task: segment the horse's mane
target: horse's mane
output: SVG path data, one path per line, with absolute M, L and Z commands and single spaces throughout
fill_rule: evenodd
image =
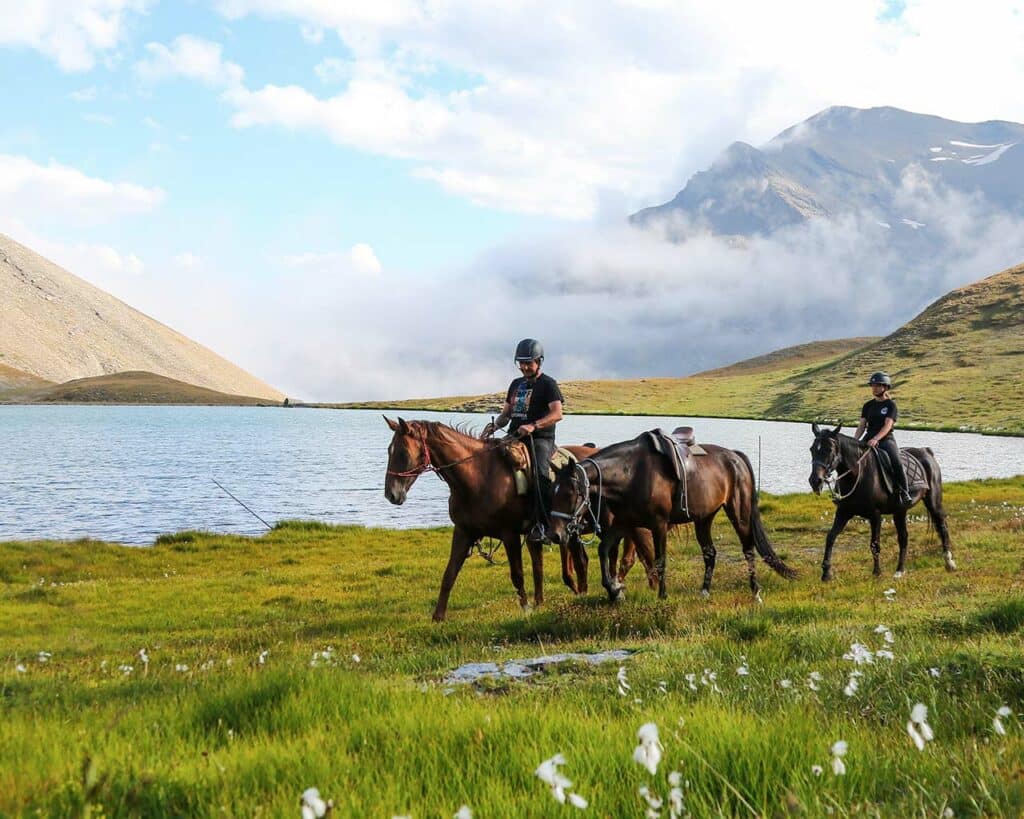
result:
M 459 442 L 464 442 L 468 439 L 478 444 L 482 443 L 478 436 L 478 434 L 469 424 L 469 422 L 463 422 L 453 425 L 446 424 L 438 421 L 424 421 L 416 422 L 424 425 L 430 433 L 442 438 Z

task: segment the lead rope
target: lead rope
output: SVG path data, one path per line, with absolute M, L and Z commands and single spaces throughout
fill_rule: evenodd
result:
M 856 489 L 863 474 L 863 470 L 858 470 L 856 474 L 856 478 L 853 486 L 849 492 L 842 494 L 835 489 L 833 485 L 838 486 L 839 481 L 843 478 L 853 473 L 854 467 L 858 467 L 861 463 L 871 452 L 871 448 L 868 448 L 858 459 L 850 469 L 840 475 L 837 475 L 834 481 L 826 477 L 825 482 L 828 485 L 831 498 L 833 503 L 835 504 L 851 496 Z

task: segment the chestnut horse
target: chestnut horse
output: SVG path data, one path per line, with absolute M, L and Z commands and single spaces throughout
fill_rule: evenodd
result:
M 815 438 L 811 446 L 812 470 L 808 480 L 812 489 L 817 495 L 833 473 L 839 472 L 832 493 L 836 509 L 833 524 L 826 538 L 821 581 L 830 581 L 832 577 L 832 553 L 835 540 L 854 515 L 867 519 L 871 528 L 870 548 L 873 558 L 873 575 L 880 576 L 880 534 L 883 513 L 892 515 L 899 547 L 896 578 L 904 573 L 908 541 L 907 519 L 908 509 L 895 503 L 882 482 L 876 458 L 870 456 L 870 447 L 853 437 L 841 434 L 841 423 L 833 429 L 820 429 L 815 422 L 812 427 Z M 923 501 L 931 522 L 939 534 L 947 570 L 955 570 L 945 512 L 943 507 L 941 470 L 931 448 L 900 448 L 918 460 L 923 467 L 926 484 L 910 490 L 913 503 Z
M 449 514 L 454 526 L 450 554 L 433 617 L 434 621 L 445 620 L 449 595 L 459 572 L 473 545 L 485 536 L 501 539 L 508 557 L 511 579 L 522 607 L 528 606 L 524 582 L 521 539 L 524 523 L 530 516 L 530 499 L 517 493 L 513 465 L 504 454 L 502 441 L 484 441 L 439 422 L 384 418 L 394 434 L 388 450 L 389 456 L 384 491 L 385 496 L 392 504 L 403 505 L 411 487 L 421 473 L 434 471 L 449 486 Z M 587 558 L 580 542 L 560 543 L 563 581 L 576 593 L 586 592 Z M 531 555 L 535 605 L 543 603 L 543 554 L 541 542 L 527 539 L 527 547 Z M 652 565 L 653 555 L 649 533 L 630 533 L 639 546 L 641 561 Z M 566 446 L 576 457 L 585 457 L 598 451 L 592 447 Z M 634 550 L 627 549 L 623 557 L 622 574 L 635 562 Z
M 706 565 L 702 593 L 709 594 L 717 553 L 711 535 L 712 520 L 723 507 L 741 542 L 747 563 L 751 591 L 759 600 L 760 590 L 755 571 L 755 549 L 773 570 L 791 580 L 797 574 L 776 555 L 761 522 L 751 465 L 745 453 L 710 444 L 701 444 L 707 454 L 686 459 L 687 510 L 679 508 L 680 482 L 674 477 L 668 458 L 652 448 L 644 434 L 633 440 L 608 446 L 594 455 L 557 470 L 552 506 L 552 539 L 561 543 L 586 516 L 597 516 L 602 528 L 599 551 L 603 585 L 612 601 L 618 600 L 623 590 L 608 570 L 622 537 L 629 528 L 646 528 L 652 532 L 660 599 L 666 597 L 665 579 L 667 531 L 670 524 L 693 522 Z

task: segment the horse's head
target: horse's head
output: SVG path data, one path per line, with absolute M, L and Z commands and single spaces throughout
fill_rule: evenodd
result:
M 573 461 L 556 469 L 552 492 L 549 536 L 555 544 L 568 543 L 573 535 L 578 535 L 581 527 L 581 518 L 589 503 L 589 483 L 584 469 Z
M 400 418 L 395 422 L 385 416 L 385 421 L 395 433 L 388 448 L 389 455 L 384 488 L 385 497 L 393 504 L 400 505 L 405 501 L 409 490 L 417 477 L 430 467 L 429 453 L 426 442 L 426 430 L 421 421 L 407 422 Z
M 811 424 L 815 439 L 810 448 L 812 463 L 812 469 L 809 479 L 809 483 L 815 494 L 820 494 L 822 485 L 829 475 L 836 471 L 840 458 L 840 450 L 838 436 L 842 426 L 841 422 L 833 429 L 820 429 L 816 422 Z

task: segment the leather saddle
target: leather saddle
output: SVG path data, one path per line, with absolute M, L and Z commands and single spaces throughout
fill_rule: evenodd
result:
M 516 484 L 517 494 L 525 497 L 530 491 L 533 473 L 529 448 L 523 441 L 515 441 L 508 444 L 504 449 L 505 458 L 512 467 Z M 549 472 L 549 478 L 553 481 L 555 477 L 554 470 L 576 461 L 575 457 L 569 450 L 558 447 L 552 455 Z
M 660 428 L 643 433 L 641 437 L 646 440 L 653 450 L 665 456 L 671 465 L 673 477 L 678 481 L 680 486 L 679 507 L 681 511 L 688 514 L 686 471 L 690 456 L 707 455 L 706 451 L 696 442 L 693 428 L 688 426 L 677 427 L 670 435 Z
M 917 490 L 929 488 L 923 465 L 920 460 L 906 450 L 901 448 L 899 453 L 906 477 L 908 491 L 912 496 Z M 875 446 L 874 451 L 883 485 L 890 496 L 896 492 L 896 484 L 892 469 L 891 460 L 887 452 Z

